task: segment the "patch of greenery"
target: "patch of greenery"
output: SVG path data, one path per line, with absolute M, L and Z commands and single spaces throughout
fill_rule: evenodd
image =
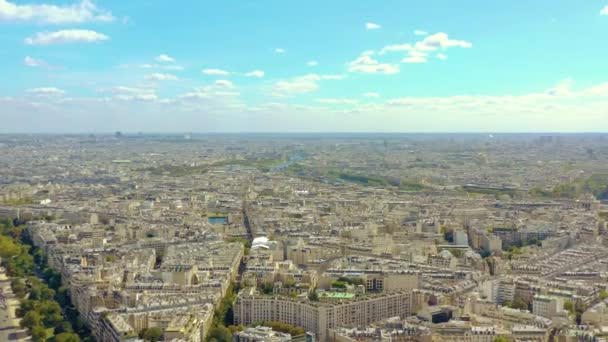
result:
M 509 307 L 515 309 L 524 310 L 528 310 L 528 305 L 524 300 L 520 298 L 516 298 L 513 302 L 509 301 L 507 301 L 503 302 L 503 306 Z
M 269 171 L 273 167 L 279 165 L 286 162 L 286 159 L 228 159 L 230 160 L 219 161 L 211 164 L 211 166 L 238 166 L 253 167 L 265 172 Z
M 152 327 L 147 329 L 142 329 L 139 334 L 139 337 L 147 341 L 154 342 L 160 341 L 162 337 L 162 331 L 160 328 L 156 327 Z
M 535 196 L 553 198 L 564 198 L 573 199 L 585 194 L 593 194 L 597 199 L 604 200 L 608 200 L 608 174 L 604 173 L 596 173 L 587 178 L 581 178 L 569 183 L 560 184 L 556 186 L 551 190 L 545 190 L 538 188 L 534 188 L 529 191 L 529 194 Z
M 364 285 L 364 282 L 362 278 L 353 278 L 342 276 L 338 278 L 339 283 L 340 282 L 343 282 L 352 285 Z
M 33 204 L 35 203 L 34 199 L 30 197 L 22 197 L 24 198 L 11 199 L 5 200 L 1 202 L 0 203 L 1 204 L 9 206 L 21 206 Z
M 3 219 L 0 223 L 0 253 L 2 257 L 2 264 L 11 278 L 11 288 L 16 297 L 20 299 L 20 306 L 16 311 L 17 315 L 22 318 L 20 325 L 30 330 L 33 341 L 45 341 L 51 337 L 54 341 L 73 342 L 82 340 L 91 341 L 90 331 L 82 323 L 77 311 L 73 308 L 66 288 L 62 286 L 61 274 L 54 271 L 48 267 L 46 257 L 42 251 L 34 247 L 25 229 L 21 224 L 22 222 Z
M 139 170 L 149 172 L 153 175 L 157 175 L 158 176 L 166 174 L 173 177 L 180 177 L 199 174 L 204 174 L 208 172 L 208 166 L 188 166 L 184 165 L 180 166 L 176 165 L 162 165 L 160 166 L 152 167 L 141 169 Z
M 301 164 L 295 163 L 290 165 L 284 170 L 287 172 L 296 173 L 300 173 L 305 171 L 305 168 Z
M 351 174 L 337 171 L 330 171 L 328 174 L 329 177 L 339 179 L 346 181 L 358 183 L 366 185 L 377 186 L 387 186 L 390 184 L 386 179 L 379 177 Z
M 264 321 L 260 322 L 256 322 L 254 325 L 266 326 L 272 328 L 272 330 L 279 332 L 291 334 L 293 337 L 297 336 L 301 336 L 305 334 L 304 328 L 300 327 L 296 327 L 292 325 L 286 323 L 274 321 Z
M 214 314 L 212 325 L 206 339 L 207 342 L 231 342 L 233 331 L 227 327 L 232 326 L 234 319 L 233 304 L 236 299 L 236 296 L 239 290 L 239 284 L 231 283 L 228 288 L 224 297 L 216 308 Z
M 446 248 L 441 250 L 446 250 L 450 252 L 454 257 L 459 258 L 463 256 L 464 255 L 464 251 L 459 249 L 450 248 Z
M 344 289 L 346 288 L 346 282 L 340 281 L 333 281 L 331 284 L 332 289 L 333 288 Z

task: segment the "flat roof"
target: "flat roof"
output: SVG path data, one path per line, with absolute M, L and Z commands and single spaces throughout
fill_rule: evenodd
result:
M 321 293 L 321 297 L 325 298 L 336 299 L 351 299 L 355 297 L 355 295 L 351 293 L 339 292 L 323 292 L 325 293 Z

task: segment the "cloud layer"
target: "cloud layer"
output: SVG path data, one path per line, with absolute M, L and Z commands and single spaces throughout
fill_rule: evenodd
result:
M 25 4 L 21 5 L 10 2 L 6 0 L 0 0 L 0 21 L 15 22 L 33 22 L 41 24 L 79 24 L 89 22 L 109 22 L 115 19 L 110 12 L 99 9 L 92 0 L 84 0 L 79 3 L 63 6 L 43 4 Z
M 77 29 L 72 29 L 68 30 L 63 30 L 52 32 L 40 32 L 35 35 L 24 40 L 25 44 L 30 45 L 54 45 L 58 44 L 81 43 L 97 42 L 109 40 L 108 36 L 91 30 Z

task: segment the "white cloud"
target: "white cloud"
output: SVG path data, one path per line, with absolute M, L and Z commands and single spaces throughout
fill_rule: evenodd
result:
M 134 100 L 141 101 L 154 101 L 158 100 L 158 96 L 153 88 L 144 88 L 121 86 L 116 86 L 109 91 L 114 94 L 114 99 L 124 101 L 130 101 Z
M 312 61 L 308 61 L 306 64 L 309 66 L 317 66 L 318 64 L 318 62 L 314 60 L 310 60 Z
M 355 60 L 349 63 L 349 71 L 352 72 L 370 73 L 391 74 L 395 74 L 399 72 L 399 66 L 397 65 L 380 63 L 368 55 L 362 55 Z
M 346 78 L 346 75 L 328 75 L 309 74 L 296 77 L 290 80 L 277 81 L 273 87 L 272 96 L 277 97 L 287 97 L 298 94 L 314 92 L 318 90 L 319 86 L 318 82 L 324 80 L 338 80 Z
M 49 65 L 45 61 L 40 59 L 36 59 L 32 57 L 28 56 L 27 55 L 24 59 L 24 65 L 31 67 L 46 67 Z
M 27 93 L 21 96 L 0 96 L 0 117 L 6 125 L 1 127 L 8 132 L 29 131 L 71 132 L 84 131 L 93 127 L 98 131 L 116 131 L 116 122 L 120 122 L 122 131 L 158 131 L 160 126 L 164 131 L 179 132 L 193 130 L 207 122 L 213 122 L 213 129 L 220 131 L 366 131 L 418 132 L 427 131 L 539 131 L 597 131 L 598 127 L 608 127 L 608 82 L 576 90 L 567 79 L 546 90 L 520 94 L 466 95 L 423 97 L 397 97 L 386 100 L 360 98 L 358 104 L 332 105 L 312 100 L 312 104 L 292 104 L 275 100 L 250 106 L 242 102 L 237 92 L 219 87 L 212 84 L 183 94 L 161 99 L 153 89 L 123 87 L 109 90 L 111 97 L 77 97 L 71 100 L 62 96 L 40 96 Z M 321 83 L 320 76 L 305 76 L 309 79 Z
M 187 93 L 181 94 L 176 97 L 179 99 L 192 101 L 195 100 L 226 98 L 232 98 L 239 97 L 240 93 L 233 91 L 226 91 L 225 87 L 216 85 L 211 85 L 203 87 L 198 87 Z
M 455 40 L 449 39 L 448 34 L 441 32 L 425 37 L 421 42 L 416 43 L 415 48 L 420 51 L 434 51 L 438 49 L 445 49 L 451 47 L 472 48 L 472 43 L 462 40 Z
M 231 89 L 235 87 L 233 83 L 231 81 L 227 80 L 216 80 L 215 83 L 216 86 L 222 88 Z
M 359 103 L 358 102 L 358 101 L 353 99 L 337 98 L 322 98 L 314 100 L 317 101 L 315 102 L 326 104 L 347 104 L 351 105 Z
M 276 82 L 273 91 L 274 96 L 280 97 L 298 94 L 305 93 L 313 92 L 319 89 L 318 81 L 321 80 L 321 77 L 315 74 L 308 74 L 310 75 L 300 76 L 288 81 L 282 81 Z
M 371 98 L 379 98 L 382 96 L 378 93 L 374 92 L 368 92 L 364 94 L 364 97 Z
M 241 72 L 234 72 L 221 69 L 206 69 L 202 70 L 202 74 L 213 76 L 220 76 L 239 75 L 247 77 L 251 77 L 260 78 L 264 77 L 265 74 L 264 71 L 258 70 L 253 70 L 249 72 L 239 73 Z
M 6 0 L 0 0 L 0 21 L 33 22 L 43 24 L 79 24 L 89 22 L 109 22 L 115 19 L 110 12 L 98 9 L 93 1 L 85 0 L 75 4 L 62 6 L 46 4 L 28 4 L 21 5 L 10 2 Z
M 604 7 L 600 12 L 601 15 L 607 15 L 608 17 L 608 5 Z
M 244 76 L 249 77 L 253 77 L 260 78 L 264 77 L 265 74 L 264 71 L 258 70 L 254 70 L 249 72 L 248 72 L 244 74 Z
M 108 36 L 91 30 L 75 29 L 71 29 L 67 30 L 63 30 L 52 32 L 41 32 L 32 37 L 25 38 L 25 44 L 30 45 L 53 45 L 57 44 L 80 43 L 96 42 L 108 40 Z
M 427 31 L 419 30 L 414 30 L 414 34 L 417 35 L 428 35 L 428 32 Z
M 215 69 L 211 68 L 213 69 L 206 69 L 202 70 L 202 73 L 206 75 L 219 76 L 226 76 L 231 74 L 230 72 L 225 70 L 219 69 Z
M 158 62 L 165 63 L 171 63 L 175 62 L 175 59 L 170 56 L 165 54 L 162 54 L 158 56 L 154 59 Z
M 424 52 L 416 50 L 412 50 L 408 52 L 408 57 L 405 58 L 401 61 L 404 63 L 426 63 L 428 54 Z
M 33 94 L 37 95 L 52 96 L 62 95 L 65 94 L 65 90 L 59 89 L 55 87 L 38 87 L 40 88 L 35 88 L 27 89 L 27 92 Z
M 449 57 L 448 56 L 442 53 L 439 53 L 435 56 L 439 59 L 441 60 L 445 60 Z
M 572 94 L 572 90 L 571 90 L 573 83 L 574 83 L 572 79 L 568 78 L 557 83 L 554 87 L 550 88 L 545 91 L 545 94 L 553 96 L 568 96 Z
M 170 74 L 154 73 L 153 74 L 147 75 L 145 77 L 146 80 L 159 81 L 174 81 L 178 79 L 176 76 Z
M 407 52 L 408 56 L 402 59 L 402 63 L 423 63 L 427 62 L 428 53 L 439 50 L 445 50 L 453 47 L 468 48 L 472 48 L 472 43 L 462 40 L 454 40 L 449 38 L 448 34 L 441 32 L 439 32 L 424 38 L 424 39 L 413 44 L 398 44 L 388 45 L 382 48 L 379 52 L 380 55 L 391 52 Z M 438 53 L 436 58 L 444 60 L 448 57 L 444 53 Z
M 380 25 L 373 23 L 369 22 L 365 24 L 366 29 L 369 30 L 380 29 L 381 27 Z
M 277 53 L 282 54 L 286 52 L 286 50 L 282 48 L 276 48 L 274 51 Z

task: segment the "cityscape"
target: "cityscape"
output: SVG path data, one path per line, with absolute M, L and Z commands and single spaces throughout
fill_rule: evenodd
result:
M 310 0 L 302 1 L 266 0 L 177 1 L 143 0 L 0 0 L 0 342 L 608 342 L 608 0 L 457 0 Z
M 6 135 L 0 140 L 2 243 L 4 335 L 6 340 L 54 333 L 65 340 L 132 341 L 605 341 L 608 315 L 608 136 L 600 134 L 299 134 L 215 134 L 152 135 L 118 133 L 107 135 Z

